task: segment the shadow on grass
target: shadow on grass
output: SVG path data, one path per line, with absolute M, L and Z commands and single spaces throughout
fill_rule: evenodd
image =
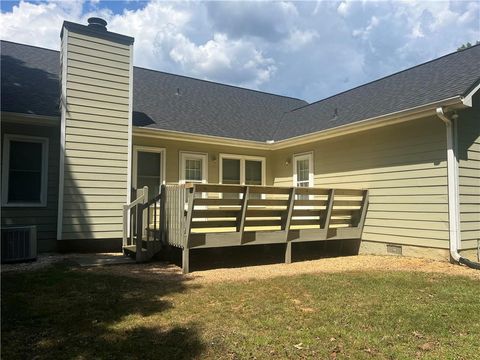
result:
M 71 269 L 64 266 L 57 266 L 45 270 L 28 273 L 14 273 L 2 274 L 2 320 L 2 358 L 9 359 L 45 358 L 64 359 L 117 358 L 140 359 L 187 359 L 198 358 L 204 350 L 197 324 L 182 322 L 182 319 L 169 319 L 165 313 L 174 305 L 167 298 L 187 290 L 183 280 L 177 278 L 157 281 Z

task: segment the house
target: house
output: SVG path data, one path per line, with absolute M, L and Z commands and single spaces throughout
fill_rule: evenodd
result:
M 478 259 L 480 233 L 480 46 L 473 46 L 310 104 L 302 100 L 132 66 L 134 38 L 107 31 L 103 19 L 91 18 L 88 26 L 64 21 L 61 33 L 61 52 L 5 41 L 1 42 L 2 226 L 37 225 L 39 251 L 103 251 L 122 248 L 123 206 L 136 199 L 131 190 L 148 186 L 150 198 L 158 193 L 162 184 L 190 183 L 350 189 L 368 189 L 368 208 L 361 235 L 360 252 L 378 254 L 401 251 L 405 255 L 447 260 Z M 308 200 L 310 195 L 296 195 Z

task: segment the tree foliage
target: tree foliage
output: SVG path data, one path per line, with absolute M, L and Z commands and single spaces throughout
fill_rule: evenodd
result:
M 457 51 L 461 51 L 471 47 L 473 46 L 470 42 L 466 42 L 468 43 L 462 44 L 459 48 L 458 46 Z M 476 45 L 480 44 L 480 42 L 478 39 L 474 45 Z

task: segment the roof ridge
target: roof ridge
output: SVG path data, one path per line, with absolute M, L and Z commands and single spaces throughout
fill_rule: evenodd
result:
M 379 78 L 374 80 L 340 92 L 329 96 L 308 104 L 293 109 L 288 112 L 293 112 L 310 106 L 324 101 L 335 97 L 363 87 L 380 81 L 408 71 L 428 64 L 450 56 L 465 52 L 472 49 L 476 47 L 480 47 L 480 44 L 476 44 L 462 50 L 457 50 L 441 56 L 413 66 L 396 72 Z
M 197 78 L 185 75 L 177 74 L 164 71 L 160 70 L 152 69 L 147 68 L 138 66 L 134 66 L 134 68 L 149 71 L 175 76 L 181 77 L 193 80 L 205 82 L 217 85 L 220 85 L 239 89 L 249 91 L 260 93 L 268 95 L 296 100 L 302 101 L 308 103 L 306 100 L 290 96 L 282 95 L 254 89 L 224 83 L 208 80 Z
M 35 48 L 45 50 L 51 51 L 59 53 L 61 52 L 58 50 L 51 49 L 34 45 L 20 43 L 8 40 L 6 40 L 0 39 L 0 42 L 5 42 L 13 44 L 20 45 L 22 46 Z
M 181 77 L 185 78 L 209 83 L 219 85 L 235 88 L 243 90 L 255 92 L 268 95 L 296 100 L 302 101 L 308 103 L 306 100 L 295 97 L 278 94 L 239 86 L 224 83 L 208 80 L 193 77 L 185 75 L 170 73 L 165 71 L 147 68 L 139 66 L 134 66 L 134 67 L 142 70 L 151 71 L 164 74 Z M 28 47 L 38 48 L 39 49 L 51 51 L 60 52 L 59 50 L 50 49 L 34 45 L 20 43 L 12 41 L 6 40 L 0 40 L 0 41 Z

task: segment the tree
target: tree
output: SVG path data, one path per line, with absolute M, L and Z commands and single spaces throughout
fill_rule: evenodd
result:
M 466 42 L 468 43 L 462 44 L 458 49 L 457 47 L 457 51 L 461 51 L 471 47 L 473 46 L 470 42 Z M 480 42 L 478 39 L 475 44 L 475 45 L 479 45 L 480 43 Z

